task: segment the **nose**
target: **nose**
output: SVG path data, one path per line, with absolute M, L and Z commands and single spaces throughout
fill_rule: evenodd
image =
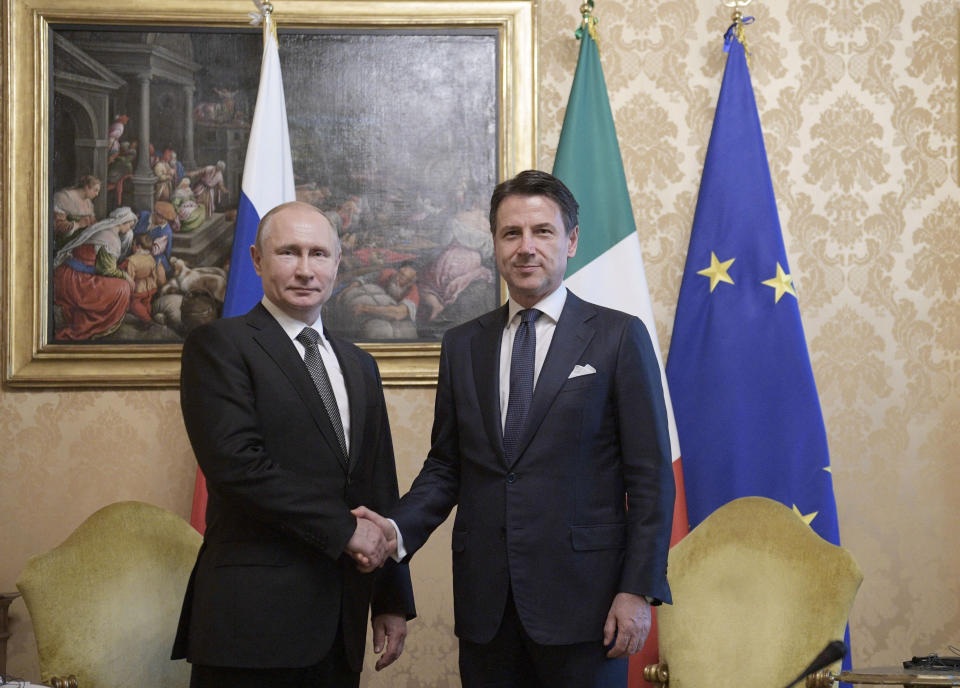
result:
M 532 232 L 523 232 L 520 250 L 522 253 L 531 254 L 535 254 L 536 250 Z
M 299 256 L 296 262 L 296 275 L 299 277 L 309 278 L 312 274 L 309 267 L 309 255 L 305 253 Z

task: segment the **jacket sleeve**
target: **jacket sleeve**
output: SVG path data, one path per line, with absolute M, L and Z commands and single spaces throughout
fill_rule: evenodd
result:
M 651 597 L 669 604 L 671 598 L 666 575 L 675 493 L 668 423 L 659 365 L 647 330 L 639 319 L 631 318 L 621 337 L 617 357 L 615 390 L 623 474 L 627 495 L 628 543 L 621 575 L 620 590 Z
M 448 341 L 446 337 L 441 349 L 439 373 L 430 450 L 422 468 L 407 494 L 403 496 L 397 508 L 388 514 L 396 521 L 402 535 L 409 559 L 426 541 L 429 536 L 448 516 L 457 502 L 460 488 L 460 460 L 456 410 L 451 387 L 451 366 Z
M 392 438 L 379 372 L 371 357 L 372 374 L 376 381 L 376 393 L 380 410 L 380 421 L 378 435 L 373 451 L 375 462 L 373 481 L 373 491 L 374 497 L 370 507 L 379 513 L 386 513 L 396 505 L 398 500 L 398 484 Z M 371 601 L 371 616 L 387 613 L 404 615 L 409 621 L 417 616 L 408 564 L 388 559 L 382 568 L 377 571 Z

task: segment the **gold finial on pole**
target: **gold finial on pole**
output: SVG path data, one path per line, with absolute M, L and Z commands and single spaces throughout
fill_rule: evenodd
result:
M 247 14 L 251 19 L 250 26 L 259 26 L 262 22 L 264 33 L 264 41 L 271 33 L 276 39 L 276 27 L 272 20 L 271 16 L 274 10 L 272 3 L 268 0 L 252 0 L 258 11 L 252 11 Z
M 728 7 L 735 8 L 732 17 L 733 22 L 738 25 L 742 25 L 743 21 L 743 15 L 741 8 L 745 7 L 751 4 L 752 0 L 725 0 L 723 4 Z
M 598 38 L 596 26 L 598 22 L 597 18 L 593 16 L 594 0 L 587 0 L 580 6 L 579 11 L 582 16 L 581 24 L 575 33 L 577 39 L 581 39 L 585 28 L 588 31 L 592 39 L 596 42 Z
M 733 33 L 743 46 L 749 69 L 751 61 L 751 53 L 747 44 L 744 27 L 746 23 L 752 23 L 753 17 L 744 17 L 741 9 L 751 4 L 752 0 L 724 0 L 723 5 L 734 9 L 732 16 L 733 25 L 731 27 Z

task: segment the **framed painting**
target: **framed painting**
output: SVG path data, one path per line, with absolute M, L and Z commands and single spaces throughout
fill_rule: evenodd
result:
M 5 0 L 3 142 L 6 161 L 2 180 L 5 247 L 5 381 L 13 386 L 176 386 L 182 339 L 191 328 L 221 314 L 245 153 L 259 76 L 262 33 L 248 25 L 252 2 L 161 0 L 145 4 L 118 0 Z M 428 385 L 436 382 L 440 338 L 447 329 L 499 305 L 502 298 L 485 208 L 495 182 L 534 165 L 536 136 L 534 4 L 531 0 L 317 2 L 313 0 L 277 0 L 274 4 L 298 198 L 319 207 L 339 229 L 344 249 L 336 290 L 324 310 L 324 325 L 374 354 L 386 385 Z

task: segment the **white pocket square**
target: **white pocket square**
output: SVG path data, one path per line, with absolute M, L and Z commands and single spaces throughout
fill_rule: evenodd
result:
M 568 378 L 569 379 L 585 375 L 594 374 L 596 373 L 596 369 L 590 364 L 582 365 L 575 365 Z

